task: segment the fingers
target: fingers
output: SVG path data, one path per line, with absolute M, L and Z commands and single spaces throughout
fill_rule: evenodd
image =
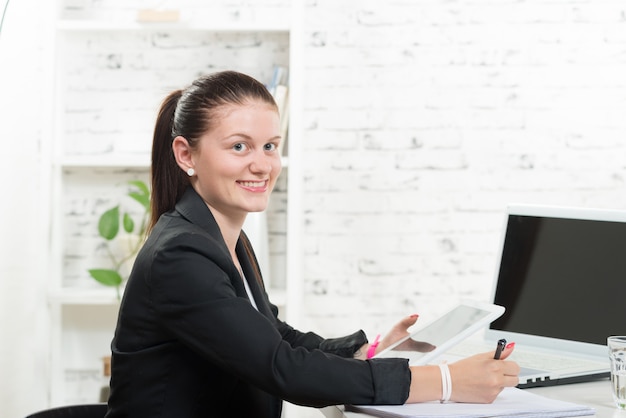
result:
M 510 361 L 503 362 L 505 378 L 507 382 L 506 386 L 516 386 L 519 382 L 518 376 L 520 371 L 520 366 L 516 362 Z M 516 344 L 513 342 L 507 344 L 501 355 L 501 360 L 507 359 L 513 352 Z
M 504 367 L 503 371 L 505 376 L 512 376 L 516 378 L 516 379 L 520 372 L 520 367 L 516 362 L 510 361 L 505 361 L 503 364 Z
M 499 360 L 504 360 L 508 357 L 513 353 L 515 346 L 515 342 L 510 342 L 512 343 L 507 344 L 504 349 L 503 349 L 501 354 Z M 490 351 L 484 353 L 476 354 L 476 356 L 483 357 L 487 357 L 493 359 L 494 355 L 494 351 Z
M 507 344 L 503 351 L 502 352 L 500 359 L 505 359 L 510 355 L 511 355 L 515 347 L 515 343 L 514 342 L 510 342 L 512 343 Z
M 493 352 L 487 352 L 478 354 L 466 359 L 471 361 L 473 359 L 484 366 L 486 370 L 491 370 L 491 373 L 495 373 L 503 378 L 508 383 L 502 386 L 515 386 L 519 383 L 518 378 L 520 371 L 520 366 L 514 361 L 504 359 L 510 355 L 514 349 L 514 343 L 511 343 L 504 348 L 501 358 L 498 360 L 493 359 Z
M 501 359 L 497 363 L 501 368 L 501 373 L 503 373 L 503 387 L 514 387 L 519 384 L 519 380 L 518 376 L 520 371 L 520 367 L 517 363 L 513 361 L 509 361 L 505 360 L 514 350 L 515 343 L 509 343 L 505 348 L 502 353 Z
M 414 325 L 419 317 L 419 315 L 415 314 L 409 316 L 402 319 L 396 326 L 396 327 L 400 327 L 404 330 L 405 330 Z
M 381 351 L 401 340 L 406 339 L 409 335 L 408 328 L 415 324 L 419 316 L 417 315 L 411 315 L 401 319 L 400 321 L 393 326 L 389 333 L 387 333 L 380 343 L 377 349 L 377 353 Z
M 407 341 L 396 348 L 397 350 L 415 351 L 425 353 L 433 350 L 437 347 L 432 344 L 427 342 L 417 341 L 409 339 Z
M 395 350 L 406 351 L 429 352 L 436 348 L 436 346 L 427 342 L 419 341 L 414 340 L 410 338 L 396 347 Z M 404 335 L 409 335 L 408 328 L 414 325 L 418 319 L 420 315 L 414 314 L 404 318 L 394 327 L 396 331 L 400 332 Z
M 517 375 L 513 376 L 507 375 L 506 374 L 503 380 L 503 386 L 506 387 L 514 387 L 518 385 L 520 383 Z
M 449 365 L 452 374 L 453 390 L 453 400 L 457 401 L 470 402 L 487 403 L 492 402 L 505 387 L 516 387 L 519 383 L 519 366 L 515 362 L 508 360 L 497 360 L 493 359 L 493 352 L 487 352 L 463 359 Z M 512 347 L 507 350 L 510 352 Z

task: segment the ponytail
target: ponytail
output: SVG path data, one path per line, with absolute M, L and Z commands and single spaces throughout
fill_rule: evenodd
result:
M 151 174 L 151 216 L 148 228 L 148 232 L 152 229 L 162 214 L 172 210 L 189 184 L 188 180 L 176 162 L 172 150 L 172 143 L 173 139 L 172 126 L 175 111 L 179 100 L 182 95 L 182 90 L 176 90 L 168 95 L 163 102 L 159 111 L 153 135 Z

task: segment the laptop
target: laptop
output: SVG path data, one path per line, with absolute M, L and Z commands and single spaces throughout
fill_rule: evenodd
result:
M 610 370 L 606 340 L 609 335 L 626 335 L 626 211 L 536 206 L 512 205 L 507 208 L 502 238 L 501 253 L 491 302 L 506 307 L 505 313 L 490 324 L 484 333 L 481 344 L 476 344 L 473 351 L 477 352 L 492 349 L 502 337 L 517 344 L 510 358 L 521 365 L 519 388 L 545 386 L 593 380 L 608 377 Z M 472 345 L 465 342 L 448 354 L 467 356 Z

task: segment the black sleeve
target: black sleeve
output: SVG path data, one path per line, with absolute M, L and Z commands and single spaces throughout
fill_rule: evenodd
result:
M 342 357 L 353 357 L 357 350 L 368 342 L 367 338 L 364 332 L 360 330 L 352 334 L 342 337 L 325 339 L 312 332 L 302 332 L 295 329 L 280 320 L 276 319 L 277 323 L 277 327 L 284 340 L 288 341 L 293 347 L 303 347 L 309 349 L 313 349 L 317 348 L 325 352 L 335 354 Z
M 343 337 L 323 340 L 320 345 L 320 349 L 326 352 L 336 354 L 342 357 L 353 357 L 358 349 L 368 342 L 366 335 L 361 329 L 353 334 Z
M 407 399 L 410 383 L 410 372 L 406 359 L 384 359 L 365 361 L 341 357 L 337 354 L 351 356 L 356 346 L 366 341 L 364 333 L 360 332 L 344 338 L 325 340 L 299 333 L 295 334 L 321 349 L 313 349 L 296 346 L 285 340 L 272 320 L 262 315 L 244 298 L 237 296 L 227 271 L 227 261 L 222 254 L 212 251 L 205 238 L 195 234 L 179 234 L 156 252 L 151 264 L 150 283 L 152 304 L 163 328 L 175 338 L 213 364 L 266 391 L 294 403 L 318 407 L 336 404 L 401 404 Z

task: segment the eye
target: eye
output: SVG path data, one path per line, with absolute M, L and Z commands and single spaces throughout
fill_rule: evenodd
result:
M 233 150 L 238 151 L 236 152 L 241 152 L 246 150 L 247 148 L 247 146 L 243 143 L 237 143 L 233 145 Z
M 273 143 L 269 143 L 264 145 L 264 150 L 267 151 L 275 151 L 277 149 L 277 145 Z

